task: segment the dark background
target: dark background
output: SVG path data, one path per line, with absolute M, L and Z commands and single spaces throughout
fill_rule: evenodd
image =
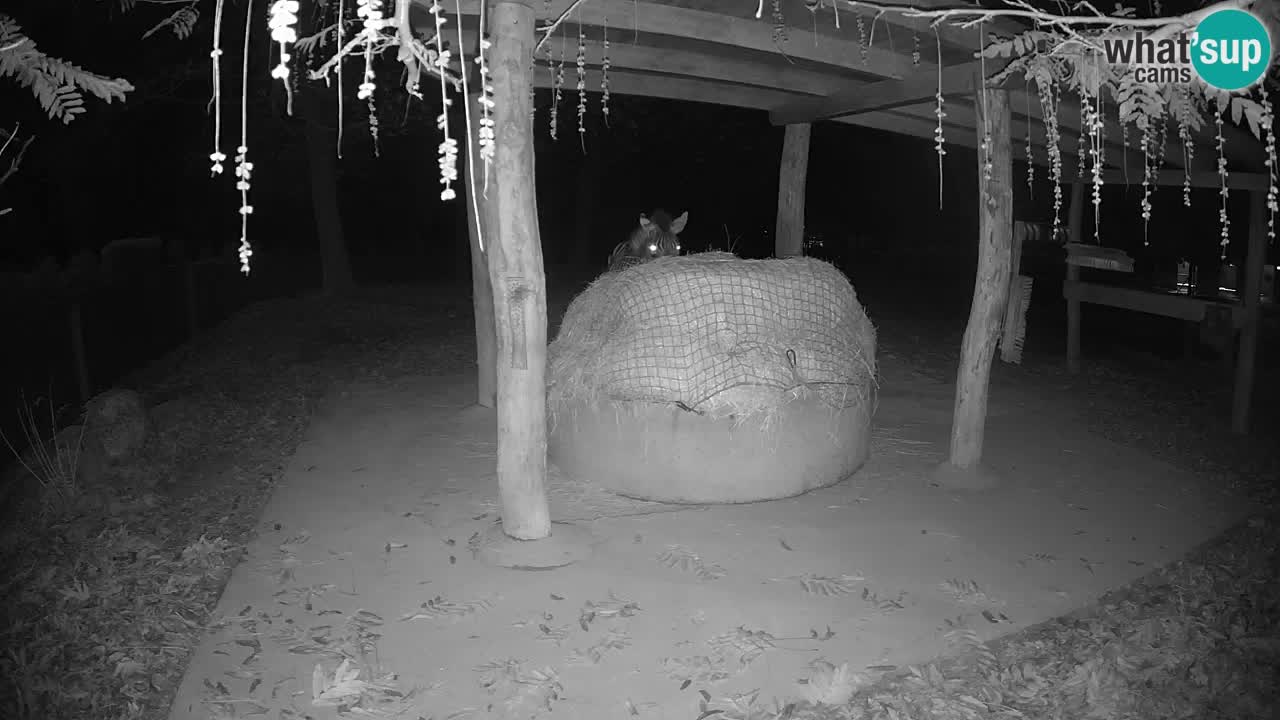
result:
M 27 89 L 0 83 L 1 120 L 38 136 L 17 175 L 0 189 L 0 206 L 15 208 L 0 220 L 0 285 L 5 285 L 3 319 L 10 333 L 0 407 L 16 402 L 19 391 L 72 403 L 77 400 L 69 346 L 67 300 L 18 291 L 19 277 L 46 263 L 66 264 L 74 254 L 126 237 L 158 235 L 188 258 L 226 257 L 227 262 L 203 268 L 198 279 L 201 324 L 208 326 L 255 299 L 317 290 L 320 276 L 303 122 L 334 122 L 312 92 L 298 90 L 295 117 L 287 114 L 282 86 L 268 80 L 269 56 L 259 37 L 250 55 L 249 148 L 254 167 L 249 232 L 255 270 L 247 279 L 234 266 L 240 223 L 231 156 L 224 175 L 210 179 L 208 158 L 213 142 L 208 41 L 212 18 L 203 17 L 192 38 L 180 41 L 164 30 L 143 41 L 140 36 L 173 8 L 120 14 L 113 3 L 19 1 L 11 11 L 44 51 L 109 76 L 125 76 L 138 87 L 124 105 L 88 100 L 88 112 L 67 127 L 46 119 Z M 762 112 L 612 95 L 610 128 L 602 124 L 599 93 L 590 93 L 585 138 L 578 133 L 572 78 L 560 105 L 560 140 L 548 137 L 550 92 L 537 93 L 537 172 L 539 223 L 550 283 L 570 264 L 602 270 L 608 252 L 635 224 L 638 214 L 659 205 L 690 217 L 682 242 L 691 252 L 732 243 L 740 255 L 763 257 L 772 252 L 782 134 Z M 813 253 L 834 260 L 863 288 L 887 284 L 945 312 L 967 314 L 967 303 L 942 302 L 971 290 L 976 259 L 976 153 L 950 144 L 940 170 L 932 142 L 827 122 L 813 129 L 807 190 L 807 230 Z M 377 99 L 381 132 L 375 156 L 362 103 L 349 101 L 339 180 L 341 220 L 357 281 L 449 284 L 470 292 L 463 199 L 441 203 L 436 162 L 438 98 L 407 102 L 392 64 L 387 64 Z M 157 273 L 82 302 L 93 386 L 100 390 L 184 340 L 181 276 Z M 1105 188 L 1101 229 L 1103 243 L 1135 253 L 1141 270 L 1216 252 L 1219 199 L 1214 191 L 1196 191 L 1192 209 L 1183 208 L 1180 187 L 1158 189 L 1153 219 L 1145 232 L 1140 214 L 1141 186 Z M 1183 346 L 1178 323 L 1090 307 L 1085 344 L 1120 343 L 1168 354 Z M 1023 270 L 1038 277 L 1032 316 L 1044 332 L 1029 333 L 1043 352 L 1062 353 L 1061 250 L 1028 248 Z M 240 137 L 240 42 L 242 4 L 229 3 L 224 45 L 222 151 L 233 157 Z M 1026 166 L 1014 168 L 1017 219 L 1051 220 L 1052 188 L 1042 167 L 1028 188 Z M 1242 264 L 1248 221 L 1248 196 L 1233 194 L 1231 258 Z M 1135 148 L 1123 162 L 1140 179 L 1142 160 Z M 1021 143 L 1027 129 L 1014 124 L 1014 140 Z M 1087 236 L 1093 235 L 1091 205 L 1086 211 Z

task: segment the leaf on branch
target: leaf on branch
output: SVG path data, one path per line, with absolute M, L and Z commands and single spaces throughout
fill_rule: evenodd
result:
M 1165 115 L 1166 103 L 1157 86 L 1136 80 L 1134 70 L 1128 69 L 1117 81 L 1116 97 L 1119 104 L 1119 117 L 1122 124 L 1133 124 L 1140 129 L 1155 127 Z
M 180 40 L 185 40 L 193 34 L 194 29 L 200 18 L 200 14 L 196 1 L 178 10 L 143 34 L 142 39 L 146 39 L 155 33 L 167 27 L 172 29 L 175 36 Z
M 1248 125 L 1250 130 L 1256 139 L 1262 140 L 1264 131 L 1262 124 L 1265 114 L 1265 110 L 1261 103 L 1249 97 L 1237 95 L 1232 97 L 1232 122 L 1239 125 L 1242 114 Z
M 300 37 L 294 44 L 294 47 L 297 52 L 304 55 L 312 53 L 317 49 L 326 46 L 334 39 L 336 39 L 336 24 L 332 24 L 315 33 L 304 37 Z
M 1058 36 L 1040 30 L 1029 30 L 1008 39 L 991 42 L 982 50 L 981 55 L 989 58 L 1000 57 L 1018 57 L 1038 52 L 1046 52 L 1059 42 Z M 1044 48 L 1040 47 L 1043 42 Z
M 47 55 L 37 49 L 34 41 L 24 35 L 19 24 L 8 15 L 0 15 L 0 52 L 0 78 L 13 78 L 20 86 L 29 88 L 51 118 L 58 118 L 66 124 L 85 111 L 82 90 L 108 103 L 116 99 L 123 101 L 126 93 L 135 89 L 127 80 L 107 78 L 84 70 L 75 65 Z

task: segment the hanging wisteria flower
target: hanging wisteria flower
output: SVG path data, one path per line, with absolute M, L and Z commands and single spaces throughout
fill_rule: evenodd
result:
M 935 114 L 937 118 L 937 125 L 934 132 L 935 142 L 935 148 L 938 158 L 939 182 L 939 206 L 941 209 L 943 202 L 943 187 L 942 183 L 943 171 L 943 157 L 947 154 L 944 145 L 943 119 L 947 116 L 943 108 L 944 98 L 941 91 L 942 66 L 939 61 L 938 68 L 939 77 L 938 82 L 938 89 L 935 94 L 936 102 Z M 941 58 L 940 39 L 935 30 L 935 38 L 940 58 Z
M 859 55 L 861 60 L 865 66 L 868 62 L 868 55 L 869 51 L 867 34 L 863 17 L 860 13 L 855 15 L 857 32 L 858 32 Z
M 384 16 L 382 10 L 383 0 L 357 0 L 357 16 L 363 18 L 363 29 L 361 34 L 363 38 L 365 61 L 364 78 L 358 89 L 358 98 L 362 100 L 371 100 L 376 89 L 375 74 L 373 68 L 374 45 L 378 39 L 378 34 L 389 22 Z
M 562 91 L 564 84 L 564 50 L 562 44 L 559 62 L 554 69 L 552 100 L 552 104 L 550 114 L 550 135 L 553 140 L 558 139 L 558 110 L 562 97 Z
M 1267 203 L 1268 213 L 1268 239 L 1275 240 L 1275 214 L 1279 209 L 1277 199 L 1277 168 L 1276 139 L 1273 125 L 1274 119 L 1273 107 L 1264 84 L 1260 89 L 1261 103 L 1263 112 L 1260 123 L 1265 133 L 1265 147 L 1266 157 L 1264 163 L 1267 169 L 1268 181 Z
M 1103 162 L 1102 146 L 1104 142 L 1102 114 L 1095 103 L 1100 99 L 1096 96 L 1086 98 L 1088 124 L 1086 126 L 1090 146 L 1089 153 L 1092 160 L 1092 180 L 1093 194 L 1092 201 L 1095 207 L 1095 238 L 1100 240 L 1100 212 L 1102 201 L 1102 194 L 1103 180 L 1102 176 Z
M 1142 154 L 1144 166 L 1144 174 L 1142 183 L 1143 189 L 1143 196 L 1140 204 L 1141 212 L 1144 222 L 1144 246 L 1149 246 L 1148 230 L 1151 217 L 1152 205 L 1150 200 L 1157 169 L 1155 160 L 1149 122 L 1144 118 L 1140 120 L 1141 126 L 1140 150 Z
M 437 119 L 437 126 L 445 137 L 438 147 L 439 156 L 440 182 L 445 186 L 440 198 L 445 201 L 455 198 L 456 194 L 450 185 L 458 178 L 457 165 L 457 141 L 449 135 L 448 110 L 452 100 L 448 97 L 446 79 L 451 53 L 443 44 L 444 25 L 448 21 L 438 0 L 433 0 L 430 11 L 434 18 L 436 33 L 436 55 L 434 63 L 440 78 L 441 106 L 442 110 Z
M 357 17 L 363 18 L 363 32 L 367 34 L 377 34 L 388 22 L 382 10 L 383 0 L 357 0 Z
M 604 27 L 602 69 L 601 83 L 602 95 L 602 113 L 606 127 L 608 127 L 609 116 L 610 112 L 609 103 L 610 94 L 609 83 L 609 72 L 611 65 L 609 54 L 608 25 L 608 19 L 606 15 L 604 22 Z
M 210 55 L 212 62 L 212 79 L 214 111 L 214 138 L 213 142 L 214 150 L 209 156 L 211 163 L 211 177 L 219 175 L 224 171 L 223 163 L 226 159 L 226 155 L 219 150 L 220 142 L 222 112 L 221 108 L 222 102 L 220 62 L 223 52 L 220 46 L 220 38 L 224 0 L 218 0 L 215 9 L 213 46 Z
M 447 111 L 444 111 L 437 119 L 437 127 L 446 133 L 445 137 L 438 147 L 439 157 L 438 161 L 441 177 L 440 182 L 445 186 L 441 193 L 441 200 L 446 201 L 456 198 L 456 194 L 451 185 L 458 177 L 457 165 L 458 145 L 457 140 L 447 135 Z
M 480 50 L 475 61 L 480 67 L 481 92 L 478 98 L 478 102 L 481 107 L 481 117 L 479 121 L 478 137 L 480 148 L 480 156 L 484 160 L 486 171 L 486 188 L 488 169 L 494 157 L 495 123 L 492 117 L 492 112 L 496 105 L 494 99 L 494 87 L 492 83 L 486 57 L 492 43 L 485 35 L 480 38 Z
M 577 113 L 578 119 L 578 131 L 585 153 L 585 118 L 587 110 L 586 89 L 586 52 L 585 37 L 582 25 L 579 22 L 579 40 L 577 58 L 577 83 L 576 88 L 578 95 Z
M 1229 188 L 1228 183 L 1228 165 L 1225 155 L 1225 141 L 1222 133 L 1223 123 L 1222 115 L 1226 110 L 1225 103 L 1219 102 L 1215 122 L 1217 130 L 1217 143 L 1218 159 L 1217 166 L 1221 181 L 1221 188 L 1219 192 L 1221 199 L 1219 214 L 1221 229 L 1220 235 L 1221 259 L 1225 260 L 1230 239 L 1230 219 L 1228 213 Z
M 241 194 L 242 203 L 239 211 L 242 223 L 242 235 L 238 253 L 241 266 L 241 272 L 248 275 L 250 271 L 249 259 L 253 253 L 247 238 L 247 218 L 253 211 L 253 207 L 248 201 L 248 196 L 251 186 L 251 179 L 253 164 L 247 160 L 248 146 L 241 144 L 237 149 L 235 174 L 237 178 L 236 188 Z
M 1035 170 L 1032 125 L 1030 118 L 1030 113 L 1028 112 L 1027 130 L 1026 139 L 1027 173 L 1027 184 L 1029 192 L 1033 198 L 1034 192 Z M 1029 107 L 1029 94 L 1027 101 Z
M 288 51 L 288 45 L 297 41 L 295 26 L 298 22 L 299 0 L 276 0 L 270 8 L 269 25 L 272 40 L 280 45 L 280 58 L 279 62 L 270 75 L 275 79 L 285 80 L 289 75 L 288 63 L 291 57 Z

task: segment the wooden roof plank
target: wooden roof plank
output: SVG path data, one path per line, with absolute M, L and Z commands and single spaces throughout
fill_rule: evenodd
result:
M 940 88 L 944 97 L 972 95 L 978 74 L 984 67 L 983 63 L 975 62 L 943 68 L 940 79 L 936 68 L 925 72 L 918 72 L 904 80 L 888 80 L 846 89 L 824 98 L 800 99 L 770 112 L 770 120 L 775 125 L 810 122 L 912 105 L 935 98 Z
M 794 40 L 779 44 L 774 41 L 772 24 L 764 20 L 746 19 L 709 12 L 633 0 L 593 0 L 579 6 L 564 29 L 575 28 L 579 23 L 588 26 L 613 28 L 685 38 L 716 45 L 774 53 L 785 63 L 787 57 L 806 60 L 882 78 L 903 78 L 915 70 L 910 55 L 874 47 L 868 48 L 865 62 L 858 43 L 826 36 L 818 43 Z M 475 16 L 479 14 L 481 0 L 460 0 L 462 16 Z M 551 0 L 549 17 L 558 17 L 573 0 Z M 417 6 L 427 8 L 425 0 L 414 0 Z

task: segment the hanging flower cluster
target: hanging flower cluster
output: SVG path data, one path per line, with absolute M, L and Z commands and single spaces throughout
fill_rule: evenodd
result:
M 1274 131 L 1274 117 L 1273 107 L 1264 84 L 1261 90 L 1261 101 L 1263 108 L 1261 124 L 1265 131 L 1265 150 L 1266 154 L 1265 165 L 1269 178 L 1267 198 L 1268 218 L 1268 237 L 1273 243 L 1275 238 L 1275 214 L 1280 208 L 1277 201 L 1277 168 L 1276 139 Z
M 268 24 L 271 34 L 272 41 L 278 43 L 280 52 L 279 62 L 271 73 L 273 79 L 284 80 L 289 77 L 289 70 L 288 63 L 291 57 L 288 51 L 288 45 L 297 41 L 295 26 L 298 22 L 299 0 L 277 0 L 271 5 Z
M 220 61 L 223 52 L 220 46 L 220 33 L 222 22 L 222 16 L 225 0 L 218 0 L 215 9 L 213 47 L 210 53 L 212 69 L 212 77 L 214 112 L 214 126 L 213 151 L 209 156 L 211 163 L 211 176 L 220 175 L 224 170 L 223 163 L 226 159 L 226 155 L 220 151 L 221 133 L 222 103 Z
M 437 127 L 442 133 L 443 138 L 438 147 L 438 165 L 440 172 L 440 182 L 444 187 L 441 193 L 441 201 L 449 201 L 457 196 L 451 185 L 458 177 L 457 165 L 458 141 L 449 134 L 448 109 L 453 101 L 448 97 L 446 79 L 451 53 L 443 44 L 444 25 L 448 22 L 443 9 L 438 0 L 432 0 L 430 11 L 433 17 L 436 31 L 436 53 L 434 64 L 440 78 L 441 111 L 437 118 Z
M 1189 89 L 1183 89 L 1174 96 L 1178 101 L 1178 110 L 1176 114 L 1180 141 L 1182 146 L 1184 167 L 1189 167 L 1195 155 L 1195 146 L 1191 136 L 1192 122 L 1192 101 Z M 1183 191 L 1183 201 L 1185 207 L 1191 207 L 1191 184 L 1189 174 L 1184 178 Z
M 1027 111 L 1027 124 L 1025 149 L 1027 158 L 1027 184 L 1030 195 L 1034 198 L 1035 164 L 1032 160 L 1034 152 L 1033 137 L 1033 133 L 1030 110 L 1030 95 L 1026 95 Z
M 1228 201 L 1229 197 L 1227 161 L 1225 157 L 1225 143 L 1222 132 L 1223 124 L 1222 117 L 1226 110 L 1225 104 L 1218 103 L 1218 112 L 1215 117 L 1216 134 L 1216 149 L 1218 153 L 1217 170 L 1220 177 L 1221 185 L 1219 193 L 1221 198 L 1219 213 L 1219 218 L 1221 226 L 1220 242 L 1221 248 L 1221 258 L 1225 260 L 1230 239 L 1229 233 L 1230 223 L 1228 212 Z
M 611 65 L 609 53 L 608 26 L 608 18 L 606 17 L 604 22 L 603 41 L 603 52 L 601 76 L 602 104 L 602 115 L 604 119 L 604 123 L 608 128 L 610 111 L 609 104 L 610 95 L 609 82 L 609 72 Z
M 559 61 L 553 68 L 554 78 L 553 76 L 552 101 L 550 112 L 550 135 L 553 140 L 558 139 L 558 110 L 561 102 L 564 83 L 564 49 L 562 43 Z
M 241 194 L 241 203 L 240 212 L 242 224 L 241 242 L 238 251 L 242 272 L 248 276 L 250 270 L 249 260 L 253 253 L 251 246 L 247 238 L 247 232 L 248 216 L 252 214 L 253 208 L 248 199 L 251 183 L 253 164 L 247 160 L 248 148 L 243 138 L 242 143 L 237 149 L 235 174 L 237 178 L 236 188 Z
M 249 202 L 253 164 L 248 161 L 247 119 L 248 97 L 248 71 L 251 29 L 254 24 L 248 20 L 252 17 L 253 3 L 252 0 L 247 5 L 243 46 L 242 67 L 241 128 L 241 139 L 235 159 L 236 188 L 241 194 L 241 205 L 239 211 L 241 218 L 241 240 L 238 253 L 241 264 L 241 270 L 246 276 L 250 271 L 249 260 L 253 253 L 248 238 L 248 217 L 253 211 L 253 207 Z
M 941 91 L 942 81 L 942 72 L 940 39 L 935 30 L 935 39 L 937 46 L 939 61 L 937 65 L 938 73 L 938 87 L 935 95 L 936 107 L 934 113 L 937 118 L 937 124 L 934 135 L 935 141 L 935 150 L 938 158 L 939 182 L 938 190 L 939 196 L 939 205 L 941 209 L 943 202 L 943 187 L 942 183 L 943 167 L 943 157 L 947 154 L 944 145 L 944 137 L 943 120 L 947 115 L 943 108 L 944 99 Z M 919 54 L 917 41 L 917 58 Z
M 361 37 L 364 48 L 365 67 L 363 80 L 358 89 L 358 98 L 362 100 L 370 100 L 376 90 L 375 75 L 373 67 L 374 48 L 381 30 L 388 22 L 382 12 L 382 0 L 357 0 L 357 16 L 363 19 L 363 27 Z
M 1144 123 L 1141 128 L 1140 143 L 1140 151 L 1142 155 L 1144 172 L 1142 181 L 1143 195 L 1140 206 L 1144 224 L 1144 246 L 1149 246 L 1148 228 L 1151 217 L 1152 205 L 1150 199 L 1152 190 L 1155 183 L 1155 177 L 1158 169 L 1154 157 L 1150 127 Z
M 478 102 L 481 108 L 481 116 L 479 120 L 478 137 L 480 149 L 479 153 L 484 163 L 484 188 L 488 187 L 489 170 L 494 157 L 495 145 L 495 123 L 492 114 L 495 104 L 493 97 L 494 91 L 491 74 L 486 58 L 492 44 L 487 35 L 482 34 L 480 41 L 480 51 L 475 60 L 479 67 L 481 86 Z
M 865 23 L 862 14 L 855 14 L 857 34 L 858 32 L 859 54 L 863 65 L 867 65 L 869 61 L 869 43 Z
M 583 150 L 585 154 L 585 135 L 586 131 L 585 120 L 587 110 L 586 87 L 586 50 L 585 35 L 581 23 L 579 23 L 579 38 L 576 62 L 577 66 L 577 83 L 576 88 L 578 96 L 577 110 L 578 124 L 578 131 Z

